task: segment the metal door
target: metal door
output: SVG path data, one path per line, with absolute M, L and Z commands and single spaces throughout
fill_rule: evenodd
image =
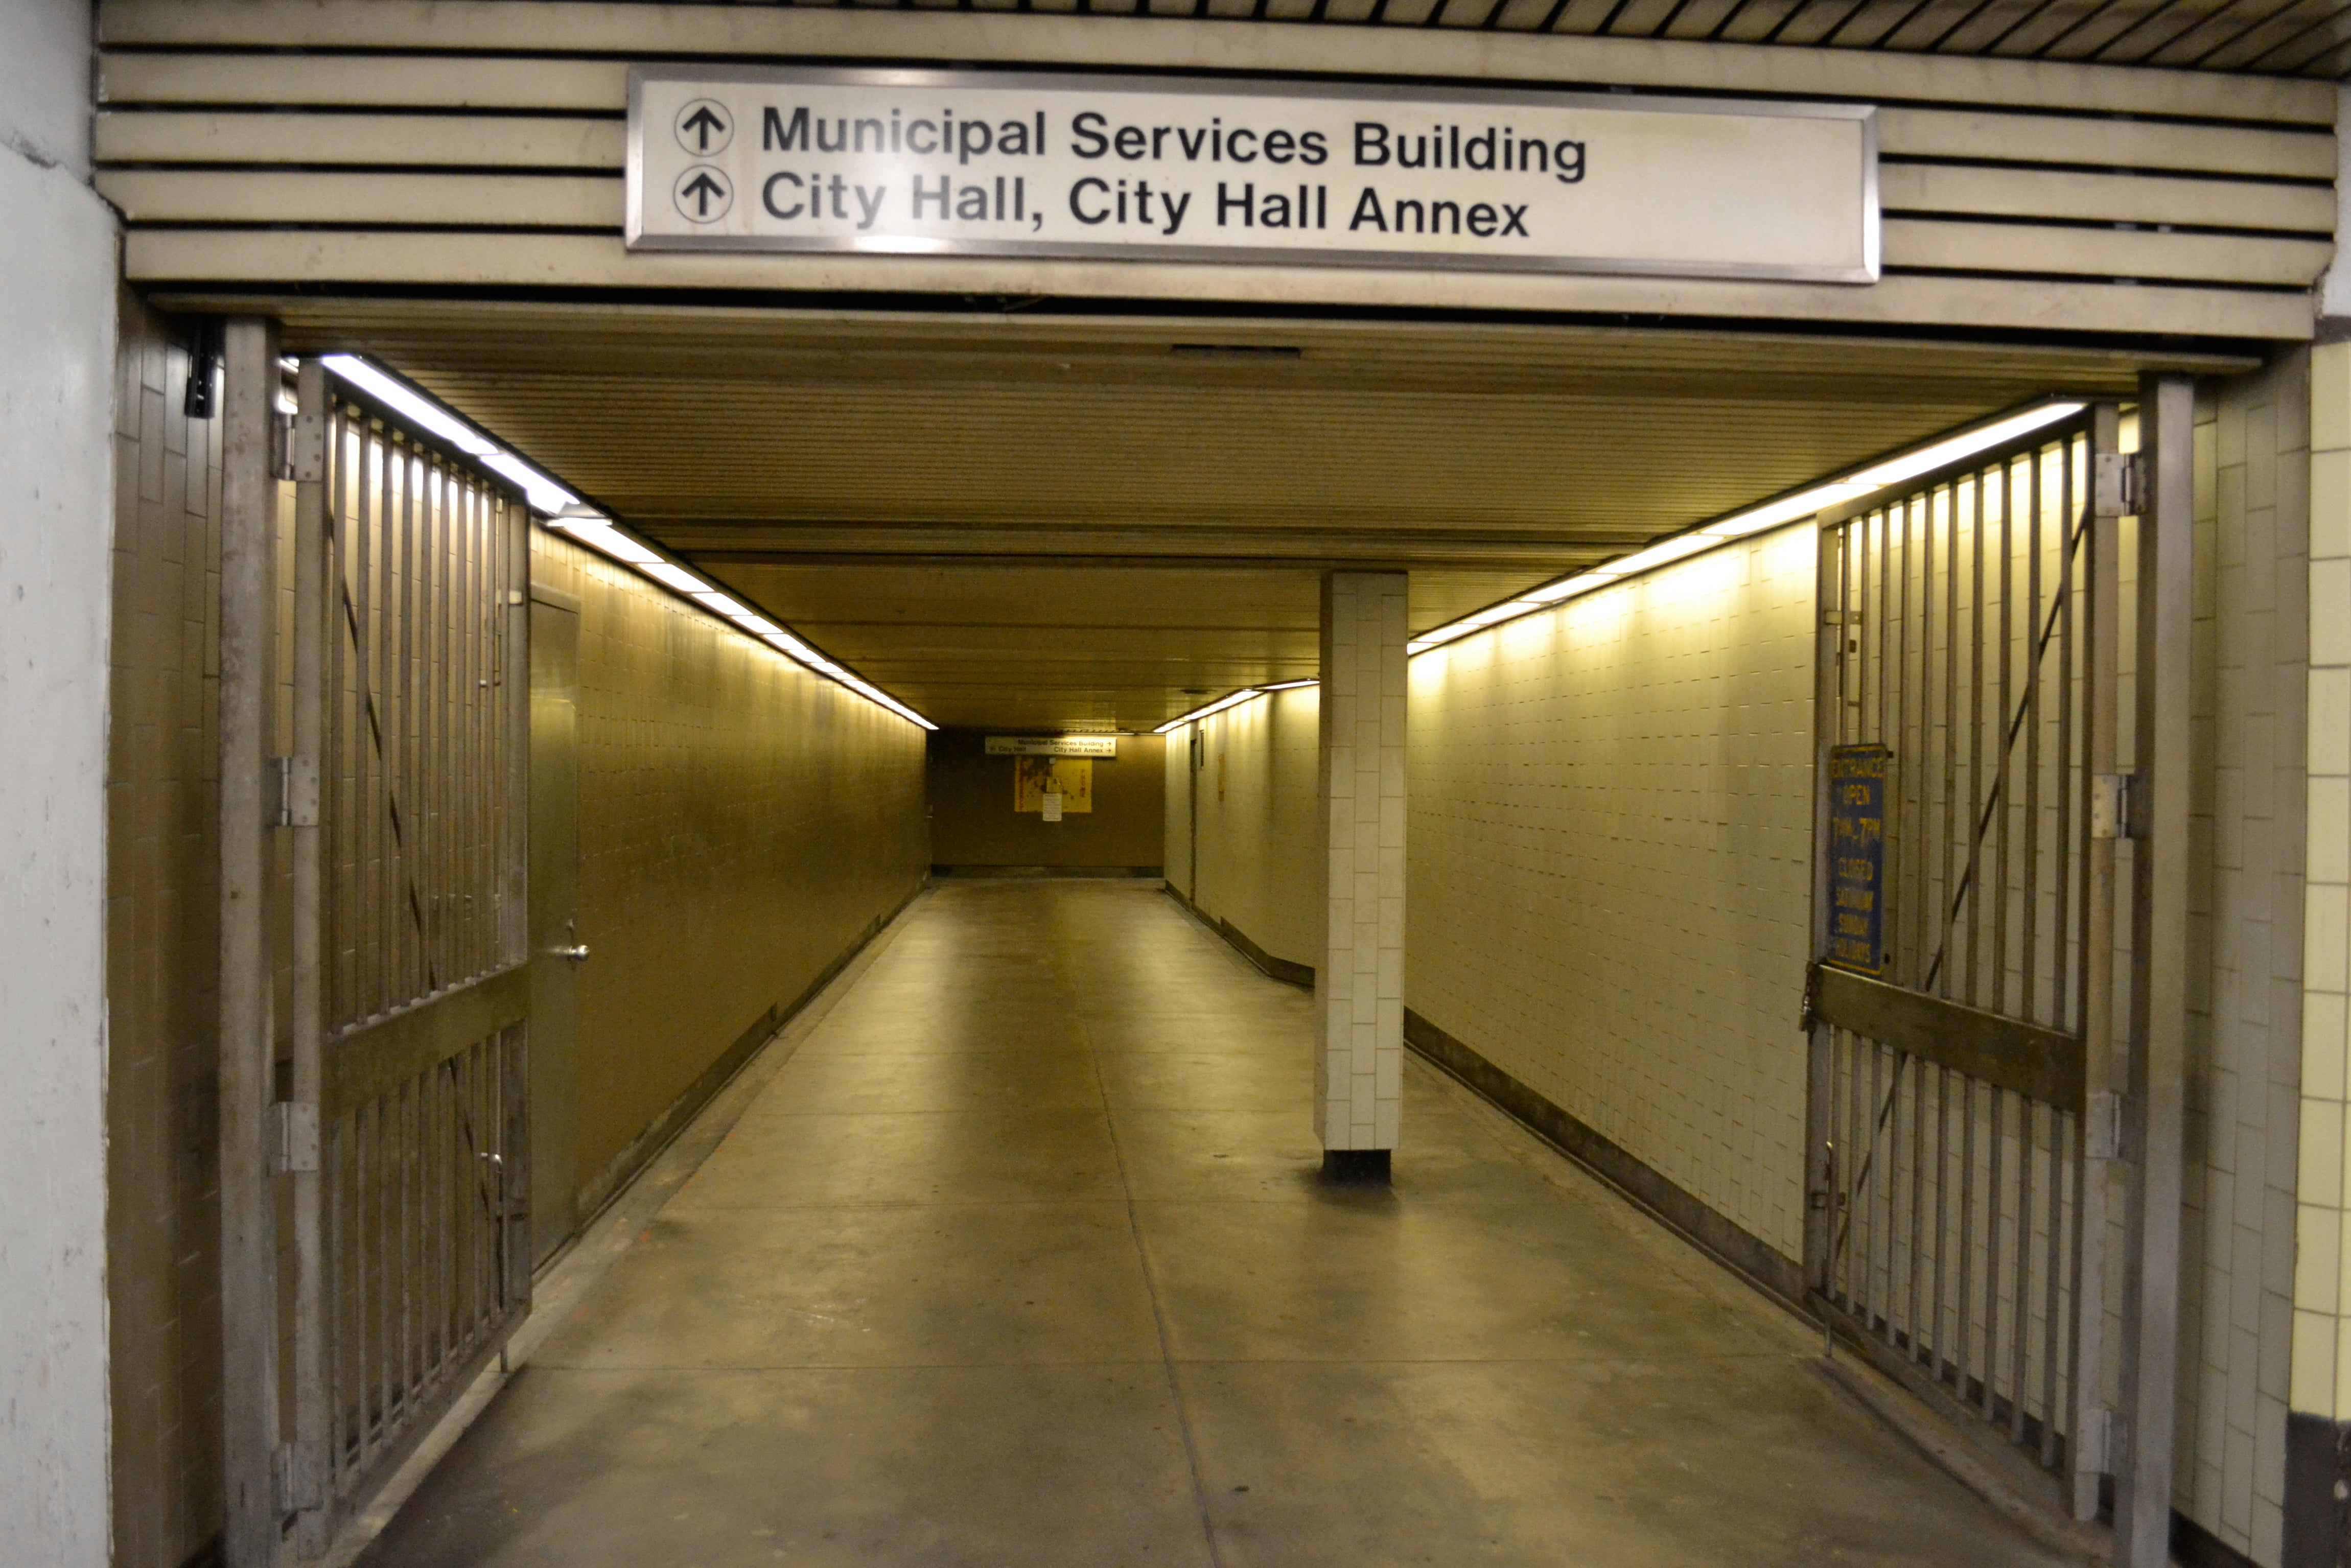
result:
M 529 778 L 530 1073 L 536 1260 L 543 1261 L 574 1229 L 577 1180 L 573 1071 L 579 1013 L 577 973 L 590 951 L 576 919 L 578 776 L 578 612 L 551 601 L 548 591 L 535 589 L 530 612 L 530 768 Z
M 281 761 L 280 820 L 316 830 L 298 838 L 292 902 L 292 1097 L 283 1104 L 279 1154 L 294 1182 L 292 1444 L 283 1471 L 300 1557 L 322 1556 L 340 1525 L 365 1505 L 527 1312 L 529 1295 L 527 977 L 524 900 L 527 510 L 508 485 L 337 385 L 313 361 L 301 367 L 295 436 L 294 755 Z
M 2106 1464 L 2104 1325 L 2115 983 L 2113 800 L 2119 517 L 2093 502 L 2117 426 L 2105 406 L 1823 517 L 1820 543 L 1814 957 L 1805 997 L 1810 1043 L 1807 1281 L 1833 1334 L 1913 1388 L 1993 1427 L 2051 1478 L 2053 1498 L 2090 1517 Z

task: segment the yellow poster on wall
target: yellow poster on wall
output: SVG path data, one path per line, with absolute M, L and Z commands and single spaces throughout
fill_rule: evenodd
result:
M 1092 759 L 1018 756 L 1014 760 L 1014 808 L 1017 812 L 1040 812 L 1044 806 L 1043 797 L 1050 792 L 1061 794 L 1061 809 L 1064 813 L 1091 812 Z

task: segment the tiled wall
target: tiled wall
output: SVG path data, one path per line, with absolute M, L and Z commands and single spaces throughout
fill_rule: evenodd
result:
M 2306 803 L 2308 855 L 2298 1116 L 2300 1142 L 2291 1409 L 2337 1423 L 2351 1423 L 2351 1166 L 2346 1055 L 2351 1055 L 2351 343 L 2336 342 L 2311 350 L 2305 485 L 2309 544 Z M 2292 454 L 2281 451 L 2274 476 L 2283 507 L 2295 488 Z M 2281 447 L 2296 434 L 2280 419 Z
M 1808 939 L 1814 538 L 1809 527 L 1766 534 L 1456 643 L 1412 661 L 1407 998 L 1411 1009 L 1747 1231 L 1792 1258 L 1801 1252 L 1804 1041 L 1797 1025 Z
M 1204 720 L 1205 763 L 1197 777 L 1200 824 L 1199 888 L 1195 902 L 1209 917 L 1228 920 L 1273 957 L 1314 967 L 1322 941 L 1323 871 L 1317 854 L 1316 789 L 1319 693 L 1314 687 L 1275 692 Z M 1175 732 L 1170 751 L 1181 764 L 1186 748 L 1183 732 Z M 1183 803 L 1171 789 L 1171 810 Z
M 580 597 L 580 932 L 597 956 L 580 970 L 575 1163 L 586 1201 L 596 1200 L 636 1157 L 635 1140 L 771 1005 L 790 1002 L 877 919 L 918 888 L 930 862 L 924 799 L 925 732 L 565 539 L 534 529 L 533 578 Z
M 2262 374 L 2208 386 L 2199 401 L 2196 434 L 2197 588 L 2191 737 L 2197 777 L 2191 801 L 2190 949 L 2180 1396 L 2175 1506 L 2227 1544 L 2269 1568 L 2280 1562 L 2286 1400 L 2294 1342 L 2298 1088 L 2302 1071 L 2304 753 L 2307 627 L 2307 358 L 2288 353 Z
M 109 1265 L 112 1404 L 114 1562 L 121 1568 L 176 1568 L 220 1528 L 216 1143 L 217 697 L 219 435 L 217 421 L 188 421 L 181 411 L 188 359 L 154 313 L 127 299 L 120 317 L 117 398 L 116 532 L 108 783 Z

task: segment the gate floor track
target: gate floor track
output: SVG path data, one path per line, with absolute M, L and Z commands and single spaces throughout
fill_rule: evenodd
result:
M 967 883 L 940 886 L 768 1083 L 706 1163 L 484 1413 L 362 1559 L 374 1568 L 563 1563 L 567 1568 L 1198 1564 L 1224 1568 L 1887 1563 L 1999 1565 L 2061 1563 L 1817 1375 L 1818 1338 L 1425 1065 L 1407 1062 L 1405 1137 L 1392 1189 L 1325 1186 L 1311 1127 L 1311 999 L 1257 973 L 1153 889 L 1111 883 Z

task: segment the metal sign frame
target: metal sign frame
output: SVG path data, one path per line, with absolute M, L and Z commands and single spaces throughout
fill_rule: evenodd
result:
M 1667 97 L 1664 95 L 1567 92 L 1170 76 L 901 68 L 683 67 L 638 65 L 629 74 L 625 166 L 625 242 L 631 252 L 799 253 L 977 256 L 1153 263 L 1211 263 L 1765 280 L 1864 285 L 1878 281 L 1883 259 L 1876 107 L 1873 104 Z M 1378 250 L 1302 250 L 1215 246 L 1141 246 L 1077 241 L 922 240 L 777 235 L 647 235 L 640 223 L 645 195 L 643 89 L 652 82 L 818 85 L 907 89 L 943 88 L 1092 89 L 1110 94 L 1149 92 L 1225 98 L 1303 98 L 1467 107 L 1541 106 L 1620 113 L 1641 112 L 1857 121 L 1860 129 L 1861 265 L 1854 268 L 1739 264 L 1677 264 L 1627 257 L 1585 258 L 1491 257 Z

